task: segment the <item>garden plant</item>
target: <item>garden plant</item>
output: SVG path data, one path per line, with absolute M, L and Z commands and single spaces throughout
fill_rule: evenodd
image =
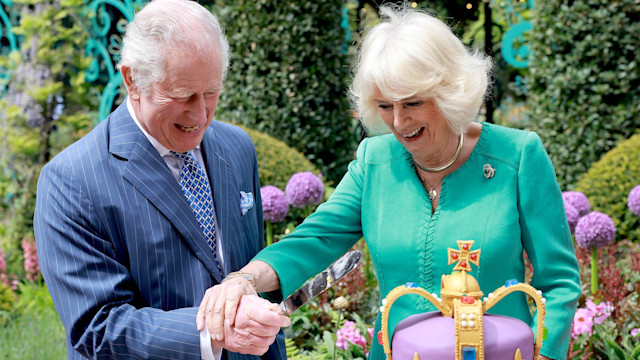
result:
M 640 3 L 635 0 L 581 0 L 563 1 L 536 1 L 532 17 L 533 29 L 530 33 L 530 48 L 532 53 L 528 80 L 530 91 L 527 97 L 527 115 L 530 119 L 530 127 L 538 131 L 554 164 L 561 188 L 572 190 L 583 174 L 608 151 L 616 146 L 618 142 L 632 136 L 640 125 L 640 104 L 637 100 L 640 95 L 640 71 L 637 58 L 640 39 Z
M 640 1 L 577 0 L 573 1 L 538 2 L 529 16 L 538 30 L 531 33 L 532 62 L 529 70 L 510 70 L 497 76 L 527 76 L 531 94 L 516 94 L 527 101 L 521 109 L 528 121 L 514 124 L 504 117 L 494 119 L 497 123 L 534 129 L 540 134 L 553 161 L 562 189 L 568 223 L 573 236 L 583 286 L 572 328 L 568 359 L 640 359 L 640 156 L 640 72 L 636 58 L 640 34 Z M 217 117 L 241 125 L 254 141 L 258 157 L 267 246 L 294 229 L 328 197 L 346 169 L 360 136 L 346 99 L 351 45 L 348 35 L 353 26 L 343 24 L 342 1 L 294 2 L 223 0 L 215 3 L 233 49 L 228 79 Z M 18 51 L 0 58 L 0 67 L 10 80 L 0 97 L 0 313 L 0 359 L 65 359 L 65 333 L 39 271 L 32 226 L 36 179 L 40 168 L 55 154 L 86 133 L 97 123 L 98 93 L 84 80 L 91 61 L 85 56 L 88 16 L 82 0 L 11 0 L 12 7 L 20 14 L 21 24 L 12 30 L 22 39 Z M 286 330 L 288 357 L 295 360 L 365 359 L 372 342 L 378 339 L 371 333 L 380 302 L 376 277 L 364 239 L 353 246 L 365 254 L 358 268 L 291 316 L 291 325 Z M 373 10 L 365 16 L 373 22 Z
M 638 311 L 640 304 L 640 243 L 627 240 L 612 243 L 616 230 L 613 220 L 606 214 L 596 211 L 590 211 L 588 200 L 582 193 L 572 191 L 563 194 L 567 216 L 575 219 L 574 213 L 579 217 L 575 226 L 576 252 L 580 267 L 580 271 L 583 288 L 579 307 L 575 315 L 572 328 L 569 355 L 570 359 L 637 359 L 640 355 L 640 339 L 638 335 L 640 328 L 640 315 Z M 629 210 L 636 216 L 640 216 L 640 184 L 628 193 L 627 201 Z

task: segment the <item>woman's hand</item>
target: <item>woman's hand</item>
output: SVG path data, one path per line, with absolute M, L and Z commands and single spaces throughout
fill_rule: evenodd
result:
M 201 332 L 206 324 L 213 340 L 220 341 L 224 341 L 224 327 L 227 322 L 229 326 L 233 326 L 235 319 L 238 306 L 243 295 L 258 295 L 250 282 L 243 278 L 238 277 L 224 281 L 220 284 L 208 289 L 205 294 L 201 302 L 196 318 L 197 328 Z

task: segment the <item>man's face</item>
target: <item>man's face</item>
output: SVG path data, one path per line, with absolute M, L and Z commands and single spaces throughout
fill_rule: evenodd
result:
M 153 83 L 148 94 L 143 94 L 127 88 L 139 122 L 147 132 L 164 146 L 171 150 L 178 152 L 184 152 L 195 148 L 201 141 L 206 130 L 213 118 L 217 107 L 219 96 L 223 86 L 222 75 L 221 57 L 217 51 L 213 51 L 203 60 L 192 54 L 184 54 L 179 51 L 168 55 L 166 62 L 166 78 L 161 82 Z

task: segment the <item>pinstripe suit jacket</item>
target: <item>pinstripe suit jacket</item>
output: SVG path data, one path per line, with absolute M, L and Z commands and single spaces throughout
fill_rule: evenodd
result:
M 181 189 L 162 158 L 133 121 L 124 103 L 87 135 L 60 153 L 43 168 L 38 183 L 34 228 L 41 269 L 57 310 L 66 329 L 68 359 L 96 358 L 115 359 L 141 358 L 166 359 L 200 359 L 199 335 L 195 323 L 197 308 L 206 290 L 222 279 L 197 221 Z M 255 147 L 248 135 L 238 128 L 214 120 L 206 132 L 201 145 L 212 189 L 219 226 L 224 243 L 225 272 L 235 271 L 245 265 L 263 246 L 263 223 Z M 263 359 L 286 359 L 284 341 L 281 333 Z M 240 191 L 254 193 L 255 205 L 246 214 L 241 215 Z M 259 358 L 225 352 L 223 356 L 230 360 Z

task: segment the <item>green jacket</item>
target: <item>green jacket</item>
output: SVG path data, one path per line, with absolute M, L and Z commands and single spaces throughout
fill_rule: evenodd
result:
M 407 282 L 414 282 L 431 293 L 440 293 L 441 275 L 451 273 L 453 265 L 447 265 L 447 248 L 458 249 L 456 240 L 475 240 L 472 250 L 481 249 L 480 263 L 471 273 L 478 281 L 485 296 L 512 278 L 523 282 L 525 274 L 523 255 L 525 249 L 535 270 L 531 285 L 542 291 L 547 301 L 545 326 L 549 332 L 540 353 L 554 359 L 565 359 L 573 317 L 580 292 L 579 272 L 561 195 L 552 164 L 538 136 L 534 133 L 483 123 L 479 142 L 463 166 L 444 178 L 437 210 L 432 214 L 430 201 L 413 167 L 410 155 L 392 134 L 368 138 L 359 145 L 356 160 L 350 163 L 348 171 L 327 202 L 322 205 L 288 236 L 260 252 L 254 259 L 268 262 L 279 275 L 283 295 L 288 295 L 347 251 L 364 235 L 376 273 L 382 299 L 394 288 Z M 491 309 L 490 313 L 513 316 L 531 324 L 535 334 L 536 318 L 531 316 L 525 294 L 515 292 Z M 394 328 L 399 321 L 413 314 L 435 310 L 429 302 L 419 296 L 404 296 L 393 304 L 388 326 Z M 368 358 L 385 359 L 382 348 L 375 338 Z M 487 179 L 482 173 L 485 163 L 495 169 L 495 175 Z M 380 314 L 377 315 L 375 334 L 380 330 Z

